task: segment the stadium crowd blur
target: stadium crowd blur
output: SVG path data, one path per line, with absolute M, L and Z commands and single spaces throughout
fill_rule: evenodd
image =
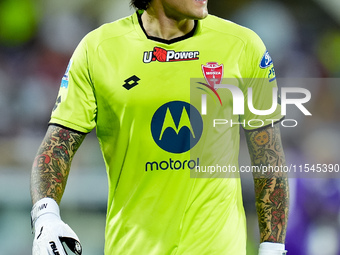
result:
M 45 132 L 51 111 L 54 105 L 61 79 L 73 50 L 84 35 L 105 22 L 110 22 L 133 13 L 127 0 L 105 0 L 101 1 L 87 0 L 70 1 L 66 0 L 1 0 L 0 6 L 0 253 L 9 255 L 26 254 L 31 248 L 31 240 L 29 220 L 30 203 L 28 182 L 31 164 L 39 144 Z M 295 116 L 299 123 L 296 128 L 282 128 L 283 142 L 288 164 L 315 164 L 319 163 L 340 164 L 340 99 L 340 25 L 340 11 L 325 3 L 332 3 L 339 7 L 338 0 L 317 1 L 303 0 L 281 0 L 253 1 L 249 0 L 227 1 L 214 0 L 209 3 L 209 13 L 231 20 L 254 30 L 261 36 L 273 58 L 276 72 L 278 78 L 285 78 L 280 86 L 301 86 L 297 82 L 303 77 L 304 87 L 311 91 L 312 99 L 307 105 L 313 117 Z M 340 178 L 291 178 L 291 209 L 286 246 L 290 255 L 340 255 Z M 84 254 L 102 254 L 106 196 L 105 169 L 93 131 L 86 139 L 86 145 L 81 148 L 73 164 L 75 175 L 74 179 L 70 176 L 69 186 L 66 190 L 65 209 L 76 216 L 64 220 L 73 226 L 79 223 L 79 227 L 73 227 L 83 242 Z M 249 241 L 249 255 L 255 254 L 258 238 L 253 193 L 250 180 L 246 179 L 243 184 L 244 188 L 244 199 L 248 217 Z M 243 144 L 240 160 L 240 164 L 250 164 Z M 83 223 L 93 222 L 92 232 Z M 72 196 L 72 192 L 77 190 L 81 191 Z

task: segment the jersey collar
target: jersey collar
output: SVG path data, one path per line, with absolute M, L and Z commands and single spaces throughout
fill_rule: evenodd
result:
M 193 29 L 188 34 L 169 40 L 164 39 L 147 35 L 142 23 L 141 16 L 143 12 L 144 11 L 140 10 L 135 12 L 132 16 L 133 22 L 137 32 L 142 38 L 166 44 L 171 44 L 185 40 L 192 37 L 196 35 L 200 32 L 202 24 L 203 23 L 199 20 L 195 20 L 195 24 Z

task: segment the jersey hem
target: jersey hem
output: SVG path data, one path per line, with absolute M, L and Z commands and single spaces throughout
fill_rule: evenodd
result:
M 80 131 L 67 127 L 66 126 L 55 123 L 51 122 L 53 123 L 49 123 L 48 126 L 52 126 L 51 125 L 66 129 L 67 129 L 76 133 L 85 135 L 89 133 L 81 132 Z
M 73 123 L 66 121 L 54 118 L 51 118 L 51 119 L 48 124 L 49 125 L 56 124 L 54 125 L 59 125 L 66 128 L 71 129 L 77 132 L 85 133 L 86 134 L 91 132 L 92 130 L 92 129 L 90 130 Z

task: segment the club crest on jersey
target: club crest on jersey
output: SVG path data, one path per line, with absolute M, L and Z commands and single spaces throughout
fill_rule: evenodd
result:
M 154 61 L 165 62 L 172 62 L 183 61 L 198 60 L 199 58 L 199 51 L 181 51 L 177 52 L 173 50 L 166 50 L 162 48 L 158 47 L 154 47 L 153 51 L 148 51 L 144 52 L 143 58 L 143 62 L 145 63 L 149 63 Z
M 215 85 L 218 84 L 220 84 L 223 76 L 223 64 L 219 65 L 218 64 L 217 62 L 209 62 L 205 65 L 202 65 L 202 69 L 205 79 L 211 87 L 215 89 Z
M 218 64 L 217 62 L 209 62 L 205 65 L 201 65 L 203 74 L 208 84 L 201 82 L 197 83 L 202 85 L 206 88 L 210 90 L 215 94 L 219 101 L 222 106 L 222 102 L 220 97 L 215 86 L 221 83 L 223 76 L 223 64 L 219 65 Z M 202 89 L 206 91 L 203 87 Z
M 271 57 L 268 51 L 266 51 L 263 56 L 260 63 L 260 67 L 263 69 L 267 68 L 273 64 L 272 58 Z

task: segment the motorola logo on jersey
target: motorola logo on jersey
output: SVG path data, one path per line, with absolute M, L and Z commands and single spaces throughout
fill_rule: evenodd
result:
M 145 63 L 149 63 L 153 61 L 166 62 L 187 61 L 194 60 L 198 60 L 199 58 L 199 51 L 182 51 L 178 52 L 171 50 L 166 50 L 162 48 L 158 47 L 154 47 L 154 51 L 149 51 L 144 52 L 143 58 L 143 62 Z
M 198 110 L 190 104 L 182 101 L 172 101 L 163 105 L 157 110 L 153 116 L 151 124 L 151 130 L 153 138 L 157 145 L 164 150 L 173 153 L 182 153 L 188 151 L 197 144 L 201 137 L 203 129 L 203 120 Z

